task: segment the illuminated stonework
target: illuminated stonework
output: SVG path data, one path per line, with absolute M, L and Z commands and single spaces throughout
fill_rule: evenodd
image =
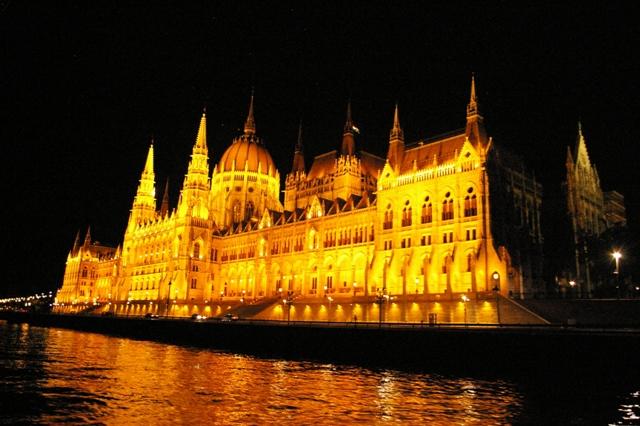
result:
M 256 134 L 252 100 L 243 135 L 235 139 L 209 176 L 206 136 L 206 118 L 203 114 L 177 207 L 169 212 L 166 193 L 160 210 L 156 209 L 152 145 L 138 187 L 121 248 L 113 249 L 105 258 L 87 242 L 85 251 L 73 249 L 68 258 L 64 283 L 58 294 L 57 303 L 89 302 L 95 298 L 101 302 L 147 301 L 159 311 L 171 303 L 201 304 L 220 299 L 265 298 L 284 294 L 311 298 L 389 295 L 419 295 L 426 298 L 453 298 L 455 294 L 493 292 L 524 296 L 542 290 L 540 217 L 541 187 L 525 170 L 522 164 L 497 148 L 486 134 L 472 82 L 466 129 L 406 146 L 396 106 L 386 159 L 356 149 L 357 128 L 353 124 L 349 105 L 341 148 L 316 157 L 309 169 L 305 168 L 301 136 L 295 148 L 292 171 L 285 178 L 284 205 L 279 201 L 280 176 L 266 148 Z M 90 293 L 79 291 L 81 283 L 74 277 L 84 252 L 106 271 L 104 278 Z

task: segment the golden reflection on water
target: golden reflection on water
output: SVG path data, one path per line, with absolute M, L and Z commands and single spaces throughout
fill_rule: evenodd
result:
M 41 380 L 32 384 L 34 391 L 44 398 L 44 406 L 36 421 L 41 423 L 174 424 L 373 424 L 380 423 L 479 424 L 503 424 L 518 416 L 523 399 L 512 384 L 502 381 L 488 381 L 386 370 L 374 370 L 351 366 L 255 358 L 207 350 L 161 344 L 66 330 L 28 327 L 15 331 L 19 336 L 19 346 L 29 347 L 35 336 L 41 340 L 40 355 L 14 367 L 36 369 Z M 301 316 L 310 307 L 299 306 Z

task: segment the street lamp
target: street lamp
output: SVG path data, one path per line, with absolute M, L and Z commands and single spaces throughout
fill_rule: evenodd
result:
M 466 302 L 470 301 L 466 294 L 463 294 L 461 297 L 462 302 L 464 307 L 464 322 L 466 328 L 467 326 L 467 313 Z
M 620 298 L 620 277 L 619 270 L 620 260 L 622 256 L 622 254 L 619 250 L 615 250 L 612 254 L 612 256 L 615 260 L 615 269 L 614 273 L 615 275 L 616 285 L 617 297 Z
M 500 275 L 497 271 L 493 271 L 492 278 L 494 282 L 493 292 L 495 293 L 496 299 L 496 306 L 498 325 L 501 325 L 500 311 L 500 307 L 499 303 L 500 301 L 499 296 L 500 286 L 499 288 L 500 280 Z

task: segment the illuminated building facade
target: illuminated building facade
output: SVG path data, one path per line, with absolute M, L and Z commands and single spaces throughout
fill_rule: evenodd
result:
M 623 195 L 616 191 L 603 192 L 596 167 L 590 160 L 581 123 L 579 123 L 577 141 L 574 149 L 567 147 L 566 174 L 566 180 L 564 186 L 567 203 L 567 209 L 571 230 L 571 239 L 574 262 L 568 278 L 577 284 L 581 293 L 586 296 L 590 294 L 593 289 L 592 276 L 593 262 L 590 258 L 590 253 L 594 247 L 594 239 L 610 228 L 626 225 L 626 216 Z
M 292 168 L 284 180 L 284 205 L 280 200 L 280 175 L 262 140 L 256 134 L 252 98 L 243 134 L 232 141 L 210 174 L 206 132 L 206 118 L 203 114 L 176 209 L 170 210 L 166 191 L 159 210 L 157 206 L 152 144 L 149 150 L 121 247 L 94 261 L 112 273 L 90 294 L 77 292 L 78 282 L 67 278 L 77 267 L 79 252 L 74 247 L 68 261 L 63 286 L 58 293 L 58 303 L 101 301 L 148 303 L 160 312 L 170 302 L 204 304 L 214 301 L 265 298 L 277 296 L 316 298 L 388 295 L 423 297 L 433 299 L 495 292 L 523 297 L 542 290 L 540 213 L 542 188 L 517 158 L 498 148 L 486 133 L 472 81 L 465 128 L 444 136 L 406 145 L 396 105 L 386 159 L 357 149 L 356 134 L 349 105 L 340 149 L 316 156 L 307 170 L 300 133 L 294 150 Z

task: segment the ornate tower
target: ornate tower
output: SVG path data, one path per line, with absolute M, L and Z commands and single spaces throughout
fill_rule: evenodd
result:
M 291 172 L 287 176 L 285 182 L 285 202 L 284 206 L 285 210 L 292 211 L 297 207 L 304 207 L 297 205 L 298 197 L 298 188 L 306 179 L 304 155 L 302 141 L 302 124 L 300 122 L 297 142 L 295 146 L 292 168 Z
M 206 138 L 206 115 L 203 111 L 195 143 L 192 151 L 191 158 L 184 181 L 178 205 L 178 217 L 184 217 L 190 215 L 206 220 L 209 216 L 208 204 L 209 186 L 210 188 L 209 179 L 208 152 Z
M 148 153 L 144 169 L 141 176 L 131 212 L 128 226 L 130 229 L 147 221 L 152 221 L 156 215 L 155 183 L 153 142 L 152 140 Z

